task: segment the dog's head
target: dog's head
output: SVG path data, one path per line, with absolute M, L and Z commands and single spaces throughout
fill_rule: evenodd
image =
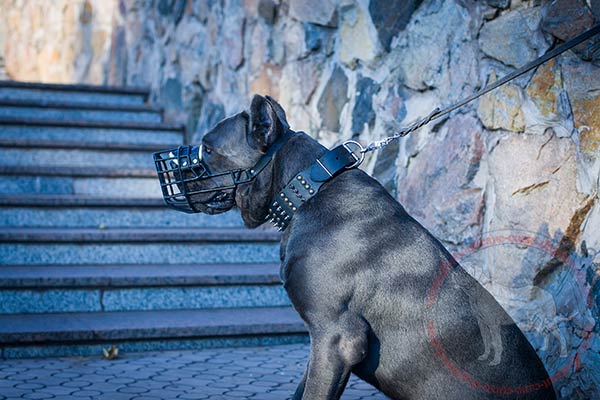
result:
M 283 108 L 273 98 L 254 95 L 249 111 L 243 111 L 218 123 L 213 129 L 204 135 L 200 146 L 179 148 L 178 153 L 169 157 L 159 156 L 161 162 L 170 171 L 173 178 L 167 185 L 163 184 L 163 192 L 167 188 L 172 191 L 176 184 L 180 193 L 186 193 L 186 201 L 190 207 L 187 211 L 217 214 L 230 210 L 237 203 L 248 226 L 256 226 L 263 222 L 251 217 L 256 213 L 249 209 L 248 196 L 251 186 L 256 184 L 254 179 L 242 184 L 244 177 L 269 150 L 272 145 L 289 130 Z M 187 152 L 184 156 L 181 152 Z

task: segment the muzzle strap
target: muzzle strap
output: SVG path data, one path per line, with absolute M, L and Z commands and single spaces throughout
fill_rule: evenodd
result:
M 258 160 L 254 167 L 249 170 L 249 175 L 252 179 L 256 177 L 270 162 L 275 154 L 294 134 L 294 132 L 290 130 L 287 130 L 284 135 L 283 135 L 268 148 L 266 153 Z

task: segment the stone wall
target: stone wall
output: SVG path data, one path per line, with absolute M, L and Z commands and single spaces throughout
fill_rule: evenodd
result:
M 6 74 L 12 79 L 26 81 L 36 81 L 56 83 L 84 83 L 101 84 L 109 82 L 106 69 L 110 62 L 113 25 L 118 21 L 115 1 L 59 0 L 46 1 L 34 0 L 0 0 L 0 59 L 4 58 Z
M 169 119 L 187 124 L 191 141 L 198 141 L 202 134 L 221 118 L 246 108 L 252 93 L 270 94 L 281 101 L 295 130 L 305 130 L 329 146 L 352 137 L 366 143 L 384 136 L 441 105 L 447 105 L 473 92 L 600 21 L 600 0 L 545 1 L 541 0 L 186 0 L 61 2 L 59 7 L 45 2 L 1 0 L 10 29 L 4 46 L 7 69 L 13 79 L 141 85 L 151 87 L 154 99 L 165 105 Z M 600 397 L 600 387 L 600 209 L 598 190 L 600 171 L 600 40 L 582 45 L 482 99 L 368 157 L 364 167 L 392 191 L 412 215 L 433 232 L 498 299 L 521 326 L 542 357 L 563 398 Z M 90 38 L 70 53 L 67 48 L 73 36 Z M 34 34 L 39 26 L 51 31 L 46 35 Z M 34 17 L 42 12 L 44 23 Z

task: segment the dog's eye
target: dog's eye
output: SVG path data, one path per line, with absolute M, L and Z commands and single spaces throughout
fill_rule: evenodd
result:
M 208 154 L 208 155 L 212 154 L 213 150 L 210 148 L 206 146 L 203 146 L 203 149 L 204 153 Z

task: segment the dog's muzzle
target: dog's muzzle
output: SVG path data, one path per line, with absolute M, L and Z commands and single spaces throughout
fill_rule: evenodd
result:
M 201 147 L 195 146 L 183 146 L 173 149 L 156 152 L 153 156 L 164 200 L 166 205 L 176 210 L 188 213 L 196 213 L 201 212 L 216 213 L 225 211 L 233 206 L 233 193 L 238 185 L 250 182 L 267 166 L 279 148 L 293 136 L 293 131 L 288 131 L 270 147 L 251 169 L 234 169 L 212 173 L 201 157 Z M 211 198 L 210 193 L 215 193 Z
M 181 146 L 177 148 L 156 152 L 153 156 L 164 200 L 166 205 L 176 210 L 188 213 L 198 213 L 206 210 L 200 205 L 209 203 L 220 204 L 233 197 L 226 192 L 232 192 L 237 185 L 251 181 L 254 177 L 250 170 L 238 169 L 212 173 L 201 158 L 201 148 L 197 146 Z M 212 198 L 209 193 L 216 193 Z

